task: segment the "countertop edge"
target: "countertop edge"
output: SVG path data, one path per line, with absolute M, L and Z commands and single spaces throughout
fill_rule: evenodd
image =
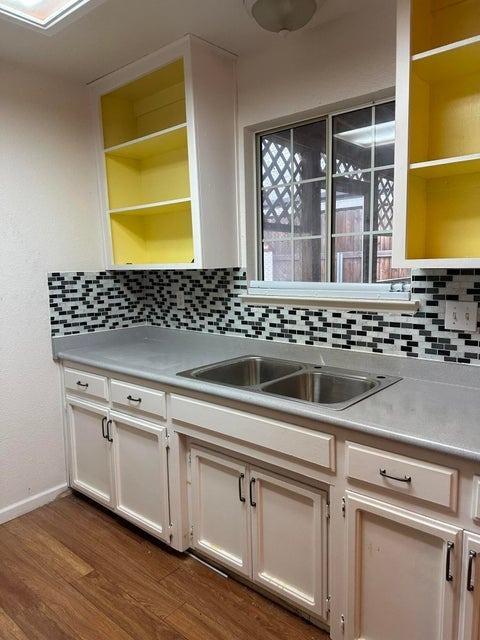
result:
M 132 367 L 110 363 L 106 364 L 100 359 L 85 357 L 75 353 L 71 350 L 66 352 L 59 351 L 55 356 L 55 360 L 75 363 L 103 370 L 130 376 L 139 379 L 167 385 L 171 387 L 193 391 L 202 394 L 242 403 L 251 407 L 257 406 L 269 410 L 328 424 L 345 429 L 352 430 L 378 437 L 400 442 L 444 454 L 453 455 L 471 461 L 480 463 L 480 451 L 458 448 L 435 441 L 423 439 L 393 431 L 387 427 L 379 425 L 374 426 L 346 419 L 329 413 L 325 414 L 314 412 L 294 401 L 284 400 L 281 408 L 278 408 L 278 400 L 255 393 L 255 401 L 250 397 L 244 397 L 248 393 L 253 393 L 230 387 L 201 382 L 169 374 L 156 374 L 140 371 Z

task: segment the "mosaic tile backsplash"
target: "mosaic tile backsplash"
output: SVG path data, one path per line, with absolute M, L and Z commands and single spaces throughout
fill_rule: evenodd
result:
M 238 297 L 247 288 L 246 275 L 241 268 L 197 271 L 91 272 L 51 273 L 48 279 L 50 298 L 52 335 L 56 336 L 133 326 L 143 324 L 306 344 L 332 347 L 480 365 L 480 334 L 444 330 L 445 300 L 480 301 L 480 270 L 467 269 L 414 271 L 412 278 L 412 295 L 421 301 L 421 307 L 415 315 L 399 315 L 346 311 L 247 306 Z M 185 296 L 185 310 L 177 309 L 175 293 L 181 289 Z

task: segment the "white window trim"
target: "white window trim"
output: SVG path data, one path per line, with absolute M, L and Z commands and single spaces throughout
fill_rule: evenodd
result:
M 394 89 L 389 89 L 363 99 L 352 100 L 316 111 L 297 115 L 245 128 L 245 197 L 247 217 L 247 279 L 249 286 L 246 294 L 242 294 L 238 297 L 247 305 L 276 306 L 375 311 L 409 314 L 413 314 L 420 308 L 420 301 L 411 298 L 410 292 L 401 290 L 392 290 L 388 284 L 348 283 L 304 283 L 270 282 L 257 280 L 260 273 L 260 222 L 258 214 L 258 196 L 257 135 L 266 131 L 291 127 L 303 122 L 311 121 L 394 100 Z

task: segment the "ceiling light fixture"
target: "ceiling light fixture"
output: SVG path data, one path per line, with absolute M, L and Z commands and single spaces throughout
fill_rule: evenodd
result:
M 302 28 L 312 19 L 319 5 L 324 3 L 326 0 L 243 0 L 246 8 L 248 12 L 261 27 L 266 30 L 284 35 Z
M 42 31 L 51 33 L 57 30 L 52 28 L 60 24 L 62 26 L 103 2 L 105 0 L 0 0 L 0 16 L 16 22 L 20 22 L 28 26 Z

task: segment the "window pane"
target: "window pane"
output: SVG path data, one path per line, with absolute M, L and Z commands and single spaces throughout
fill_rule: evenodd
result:
M 394 174 L 393 169 L 376 171 L 374 175 L 374 187 L 375 191 L 374 214 L 373 226 L 374 230 L 385 231 L 392 231 L 393 215 Z
M 294 186 L 294 233 L 298 236 L 304 236 L 321 235 L 325 231 L 326 201 L 326 196 L 325 181 L 319 182 L 310 182 Z
M 317 178 L 325 175 L 326 167 L 326 121 L 320 121 L 314 123 L 294 128 L 293 133 L 294 178 L 295 181 Z
M 338 115 L 333 118 L 333 169 L 334 173 L 342 173 L 356 171 L 360 169 L 367 169 L 371 167 L 372 157 L 371 159 L 372 137 L 372 108 L 368 108 L 354 111 L 349 113 Z
M 292 178 L 291 158 L 290 129 L 262 136 L 260 146 L 261 152 L 262 188 L 291 182 Z
M 261 192 L 263 220 L 263 240 L 283 239 L 291 235 L 291 187 L 282 187 L 265 190 Z
M 326 259 L 325 242 L 323 238 L 315 239 L 294 240 L 294 280 L 300 282 L 320 282 L 325 281 L 326 271 Z
M 332 222 L 333 228 L 333 233 L 337 234 L 342 233 L 359 233 L 369 230 L 370 220 L 370 199 L 371 195 L 370 182 L 371 172 L 362 174 L 358 174 L 348 177 L 339 177 L 333 178 L 333 218 Z
M 387 282 L 393 280 L 406 279 L 410 277 L 410 270 L 406 269 L 400 269 L 392 268 L 391 264 L 392 248 L 392 235 L 380 235 L 373 238 L 373 247 L 372 251 L 373 255 L 372 266 L 373 270 L 372 279 L 373 282 Z
M 394 161 L 395 122 L 395 103 L 392 102 L 375 106 L 375 166 L 381 166 L 392 165 Z
M 368 264 L 369 240 L 368 236 L 347 236 L 345 237 L 338 237 L 333 239 L 333 281 L 340 282 L 368 282 Z
M 292 281 L 293 277 L 292 266 L 292 245 L 290 241 L 275 241 L 271 242 L 264 242 L 263 251 L 264 281 Z

